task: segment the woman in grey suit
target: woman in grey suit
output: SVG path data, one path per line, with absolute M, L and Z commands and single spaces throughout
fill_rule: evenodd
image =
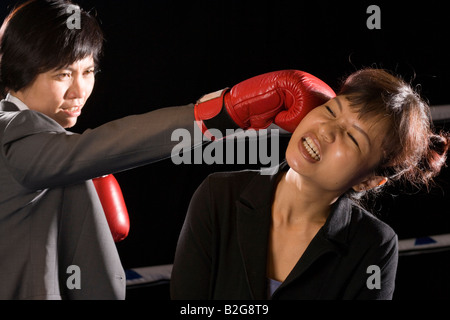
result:
M 98 61 L 102 51 L 103 37 L 97 21 L 78 7 L 61 0 L 32 0 L 16 8 L 3 23 L 0 34 L 0 88 L 5 97 L 0 106 L 0 299 L 125 299 L 125 279 L 124 272 L 99 199 L 91 179 L 104 175 L 148 164 L 170 156 L 173 147 L 184 144 L 170 140 L 172 132 L 179 128 L 186 128 L 194 138 L 198 129 L 205 133 L 213 122 L 216 129 L 237 128 L 264 128 L 273 122 L 281 127 L 292 127 L 292 122 L 298 122 L 302 111 L 310 107 L 300 103 L 302 99 L 284 100 L 285 89 L 278 89 L 279 77 L 264 78 L 265 84 L 274 83 L 273 88 L 264 89 L 277 99 L 261 102 L 266 96 L 259 85 L 247 86 L 245 92 L 232 95 L 235 100 L 244 94 L 249 103 L 231 103 L 226 98 L 228 90 L 207 97 L 197 104 L 162 109 L 113 121 L 77 135 L 66 130 L 74 125 L 93 89 Z M 314 105 L 324 100 L 324 95 L 316 88 L 323 84 L 309 83 L 304 92 L 311 91 L 310 97 L 317 96 Z M 297 85 L 305 79 L 292 72 L 293 77 L 283 79 L 284 83 Z M 79 277 L 76 287 L 72 284 L 70 277 L 76 271 Z M 285 114 L 278 120 L 274 119 L 280 112 Z

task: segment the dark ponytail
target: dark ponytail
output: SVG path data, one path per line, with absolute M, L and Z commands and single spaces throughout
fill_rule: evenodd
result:
M 423 170 L 419 170 L 424 174 L 422 178 L 424 183 L 438 175 L 442 167 L 446 165 L 447 153 L 449 148 L 450 138 L 450 134 L 442 131 L 438 134 L 431 134 L 429 138 L 429 146 L 428 151 L 425 155 L 421 165 L 419 166 Z

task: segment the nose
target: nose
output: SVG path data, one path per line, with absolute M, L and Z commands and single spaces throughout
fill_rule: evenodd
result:
M 332 143 L 336 140 L 336 136 L 337 136 L 340 129 L 340 125 L 333 121 L 329 121 L 327 122 L 321 123 L 319 129 L 319 134 L 322 138 L 324 142 L 331 143 Z
M 68 89 L 66 93 L 66 99 L 85 99 L 86 96 L 88 91 L 88 87 L 89 85 L 87 81 L 81 76 L 74 76 L 72 80 L 72 82 Z

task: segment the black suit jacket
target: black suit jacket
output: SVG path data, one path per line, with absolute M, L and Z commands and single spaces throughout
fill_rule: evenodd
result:
M 271 216 L 271 207 L 277 174 L 263 175 L 256 171 L 243 171 L 234 173 L 217 173 L 209 176 L 201 185 L 193 196 L 179 240 L 176 252 L 171 283 L 171 294 L 173 299 L 267 299 L 267 253 Z M 390 227 L 343 196 L 333 206 L 332 211 L 323 227 L 319 231 L 287 278 L 273 295 L 271 299 L 391 299 L 393 294 L 398 257 L 397 248 L 397 236 Z M 380 275 L 375 273 L 369 266 L 379 267 Z M 380 289 L 373 288 L 379 281 Z M 285 164 L 281 170 L 288 170 Z

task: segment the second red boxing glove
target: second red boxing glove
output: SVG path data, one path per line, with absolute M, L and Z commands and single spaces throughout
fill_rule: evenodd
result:
M 196 120 L 202 124 L 202 130 L 205 134 L 209 128 L 225 129 L 234 125 L 243 129 L 263 129 L 274 123 L 282 129 L 293 132 L 305 115 L 312 109 L 335 97 L 335 92 L 323 81 L 308 73 L 296 70 L 284 70 L 263 74 L 246 80 L 236 85 L 230 90 L 224 90 L 202 97 L 195 106 L 195 112 Z
M 119 242 L 126 238 L 129 232 L 130 226 L 129 216 L 120 186 L 114 176 L 112 174 L 93 179 L 93 182 L 103 208 L 112 235 L 115 242 Z

